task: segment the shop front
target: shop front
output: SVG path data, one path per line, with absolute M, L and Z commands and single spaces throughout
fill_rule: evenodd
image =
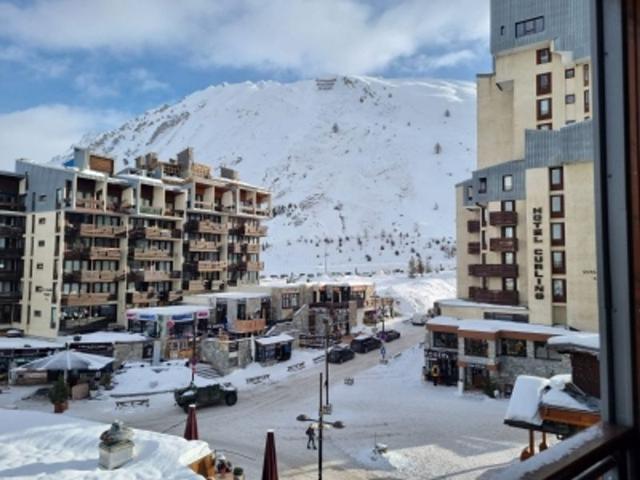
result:
M 458 373 L 458 353 L 454 351 L 447 351 L 428 349 L 425 352 L 425 366 L 423 374 L 426 381 L 434 381 L 434 376 L 437 376 L 437 383 L 451 386 L 456 385 L 459 378 Z

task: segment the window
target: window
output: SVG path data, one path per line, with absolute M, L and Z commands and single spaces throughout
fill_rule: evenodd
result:
M 483 177 L 479 179 L 479 188 L 478 192 L 481 193 L 486 193 L 487 191 L 487 178 L 485 177 Z
M 556 351 L 548 348 L 546 342 L 540 341 L 534 341 L 534 356 L 538 359 L 559 361 L 562 360 L 562 356 Z
M 513 176 L 511 175 L 503 175 L 502 180 L 502 190 L 505 191 L 512 191 L 513 189 Z
M 553 302 L 566 303 L 566 280 L 562 279 L 552 279 L 552 290 Z
M 571 79 L 575 77 L 575 69 L 573 68 L 568 68 L 570 69 L 565 69 L 565 78 L 567 79 Z
M 473 187 L 471 186 L 467 186 L 466 191 L 467 198 L 469 201 L 473 200 Z
M 589 90 L 585 90 L 584 93 L 584 109 L 585 113 L 589 113 L 590 111 L 590 97 Z M 585 121 L 586 120 L 589 118 L 585 117 Z
M 555 246 L 562 246 L 565 244 L 565 240 L 564 223 L 551 223 L 551 244 Z
M 586 87 L 590 85 L 590 77 L 589 64 L 585 64 L 583 68 L 583 74 L 584 86 Z
M 39 240 L 38 242 L 38 246 L 40 247 L 44 247 L 45 245 L 45 240 Z
M 551 56 L 550 49 L 548 48 L 544 48 L 536 51 L 536 63 L 539 64 L 545 64 L 550 62 L 551 60 Z
M 515 23 L 515 33 L 517 38 L 542 32 L 544 29 L 544 17 L 540 16 Z M 501 27 L 501 31 L 505 27 Z
M 539 74 L 536 77 L 536 89 L 537 95 L 546 95 L 552 93 L 551 72 Z
M 510 356 L 522 357 L 526 357 L 527 355 L 526 341 L 517 339 L 505 339 L 500 340 L 501 355 Z
M 456 333 L 437 332 L 433 332 L 433 346 L 437 348 L 441 348 L 458 349 L 458 339 Z
M 550 190 L 563 190 L 563 171 L 562 167 L 552 167 L 549 174 Z
M 503 226 L 501 231 L 502 235 L 502 238 L 515 238 L 515 228 L 512 226 Z
M 507 277 L 508 278 L 503 278 L 503 291 L 515 291 L 516 289 L 516 282 L 515 278 L 511 278 Z
M 44 225 L 46 223 L 46 219 L 45 217 L 42 217 L 38 218 L 38 224 L 40 225 Z
M 299 305 L 299 294 L 297 293 L 285 293 L 283 294 L 282 295 L 282 308 L 284 309 L 293 308 L 297 308 Z
M 566 274 L 565 255 L 565 251 L 551 251 L 552 259 L 552 273 L 557 274 Z
M 550 198 L 550 216 L 553 218 L 560 218 L 564 217 L 564 200 L 562 195 L 552 195 Z
M 45 269 L 44 268 L 44 264 L 42 263 L 37 263 L 36 268 L 36 269 L 41 270 Z
M 541 99 L 537 101 L 537 119 L 540 120 L 550 119 L 552 116 L 552 106 L 550 97 L 549 98 Z
M 504 212 L 514 212 L 515 210 L 515 201 L 511 200 L 501 201 L 501 210 Z
M 500 35 L 503 36 L 505 32 L 505 26 L 503 25 L 501 26 L 500 27 Z
M 42 194 L 38 196 L 38 201 L 40 202 L 44 202 L 46 200 L 47 196 L 48 195 Z
M 488 344 L 487 340 L 464 338 L 464 349 L 465 355 L 480 357 L 488 357 Z
M 542 123 L 537 125 L 537 129 L 540 130 L 552 130 L 552 123 Z
M 575 104 L 575 94 L 568 94 L 566 95 L 565 96 L 565 104 Z
M 513 252 L 503 252 L 502 255 L 502 263 L 506 265 L 511 265 L 515 264 L 515 253 Z
M 41 317 L 41 311 L 39 310 L 35 310 L 33 311 L 34 317 Z

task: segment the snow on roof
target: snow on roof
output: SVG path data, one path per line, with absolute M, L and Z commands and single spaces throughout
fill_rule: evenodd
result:
M 507 311 L 520 311 L 524 312 L 529 311 L 527 307 L 518 305 L 514 306 L 499 305 L 486 303 L 474 302 L 469 300 L 457 298 L 438 300 L 437 299 L 437 303 L 441 306 L 457 307 L 468 308 L 487 308 L 496 311 L 506 310 Z
M 573 350 L 599 352 L 600 347 L 599 334 L 595 333 L 574 333 L 570 335 L 561 335 L 548 340 L 548 344 L 556 349 L 561 350 L 565 348 L 569 350 Z
M 201 305 L 173 305 L 171 306 L 150 307 L 144 308 L 138 308 L 128 309 L 126 313 L 138 313 L 163 316 L 180 315 L 201 312 L 204 310 L 209 311 Z
M 552 336 L 559 335 L 571 335 L 573 333 L 563 328 L 554 327 L 543 325 L 509 321 L 477 319 L 471 319 L 461 320 L 451 317 L 438 316 L 428 320 L 427 325 L 455 326 L 462 331 L 469 331 L 495 333 L 504 331 L 539 334 Z
M 540 377 L 521 375 L 516 378 L 505 416 L 505 420 L 525 423 L 538 426 L 542 424 L 542 419 L 539 414 L 539 406 L 544 390 L 549 384 L 549 380 Z
M 63 342 L 76 344 L 83 343 L 124 343 L 143 342 L 149 340 L 149 338 L 141 334 L 126 332 L 94 332 L 86 334 L 65 336 L 58 337 L 58 340 Z M 79 336 L 79 340 L 74 339 Z
M 135 174 L 131 173 L 118 173 L 116 177 L 122 178 L 139 181 L 153 184 L 158 185 L 164 185 L 164 183 L 159 179 L 142 175 Z
M 281 334 L 274 336 L 257 338 L 255 339 L 256 343 L 263 345 L 269 345 L 286 342 L 290 342 L 295 339 L 289 335 L 285 334 Z
M 30 370 L 45 370 L 49 371 L 64 370 L 100 370 L 114 362 L 113 357 L 109 357 L 70 350 L 62 350 L 46 357 L 40 358 L 32 361 L 18 368 Z
M 64 348 L 65 344 L 58 341 L 41 339 L 32 337 L 0 337 L 0 350 L 6 350 L 13 349 L 11 350 L 28 349 L 37 349 L 48 348 L 55 349 Z
M 42 412 L 0 409 L 0 443 L 4 445 L 2 457 L 3 471 L 24 478 L 32 478 L 39 475 L 60 480 L 68 480 L 82 478 L 109 479 L 128 479 L 167 478 L 174 480 L 193 480 L 202 478 L 191 470 L 188 465 L 210 454 L 211 450 L 204 441 L 188 441 L 180 437 L 143 430 L 133 429 L 133 441 L 135 445 L 134 459 L 113 472 L 99 467 L 99 438 L 101 433 L 108 429 L 109 425 L 80 419 L 66 415 L 56 415 Z
M 209 298 L 232 299 L 239 299 L 262 298 L 266 298 L 271 297 L 269 293 L 252 292 L 244 291 L 232 291 L 226 292 L 195 295 L 195 297 Z

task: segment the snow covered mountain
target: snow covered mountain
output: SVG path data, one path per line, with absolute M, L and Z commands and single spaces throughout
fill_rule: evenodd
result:
M 284 84 L 268 82 L 217 85 L 194 93 L 175 104 L 148 111 L 117 129 L 83 140 L 82 144 L 117 159 L 120 167 L 139 154 L 154 151 L 166 160 L 187 146 L 193 147 L 197 161 L 237 169 L 242 179 L 272 189 L 276 216 L 270 223 L 264 256 L 267 273 L 316 273 L 324 269 L 325 257 L 329 271 L 371 271 L 387 268 L 405 268 L 412 254 L 418 254 L 435 269 L 453 265 L 449 253 L 454 245 L 455 217 L 454 184 L 469 176 L 475 158 L 475 88 L 471 83 L 435 80 L 392 80 L 363 77 L 336 77 L 335 82 L 310 80 Z

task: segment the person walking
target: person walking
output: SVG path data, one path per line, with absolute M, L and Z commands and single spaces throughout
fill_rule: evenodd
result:
M 432 369 L 431 370 L 431 374 L 434 387 L 438 385 L 438 383 L 440 375 L 440 369 L 438 365 L 433 365 Z
M 312 447 L 315 451 L 316 450 L 315 437 L 315 429 L 311 426 L 313 425 L 309 425 L 305 433 L 306 433 L 308 439 L 307 444 L 307 449 L 311 449 Z

